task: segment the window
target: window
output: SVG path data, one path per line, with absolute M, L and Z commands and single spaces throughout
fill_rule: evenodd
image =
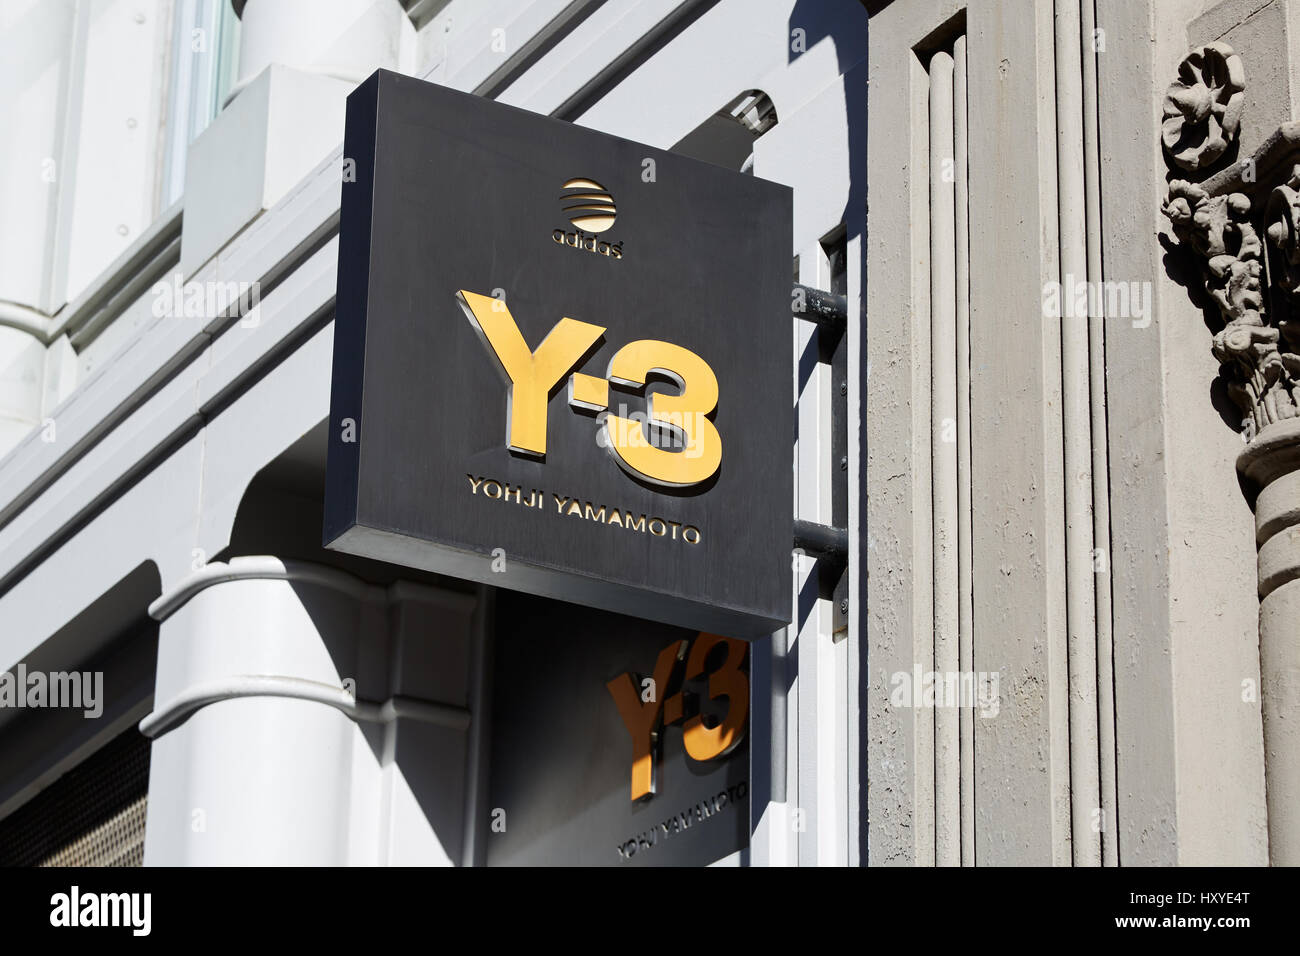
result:
M 167 124 L 162 182 L 161 208 L 166 209 L 181 197 L 184 189 L 186 156 L 189 145 L 222 109 L 234 86 L 236 73 L 240 23 L 229 0 L 176 0 L 173 32 Z

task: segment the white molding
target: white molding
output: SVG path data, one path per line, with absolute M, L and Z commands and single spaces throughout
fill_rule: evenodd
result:
M 139 721 L 139 730 L 146 737 L 156 739 L 176 727 L 195 712 L 211 704 L 229 700 L 258 697 L 304 700 L 332 707 L 359 723 L 389 724 L 401 717 L 463 731 L 470 727 L 471 715 L 465 708 L 396 695 L 381 703 L 356 699 L 343 688 L 304 679 L 280 675 L 237 675 L 193 684 Z
M 451 22 L 454 30 L 448 38 L 451 42 L 441 58 L 420 71 L 421 77 L 462 91 L 472 91 L 488 84 L 515 60 L 516 52 L 523 55 L 543 37 L 564 22 L 571 0 L 538 0 L 523 6 L 511 0 L 479 0 L 472 7 L 456 5 L 445 8 L 424 29 L 436 29 L 436 21 Z M 504 39 L 505 49 L 501 52 L 492 48 L 499 38 Z
M 164 621 L 200 592 L 218 584 L 249 580 L 299 581 L 336 590 L 357 600 L 375 602 L 383 600 L 386 592 L 382 587 L 368 584 L 350 573 L 332 567 L 311 562 L 281 559 L 272 555 L 234 557 L 227 563 L 218 561 L 209 563 L 185 578 L 149 605 L 149 616 L 159 622 Z
M 613 67 L 620 58 L 644 40 L 654 38 L 660 31 L 669 29 L 676 18 L 698 4 L 699 0 L 644 0 L 636 5 L 608 4 L 601 7 L 577 30 L 563 39 L 525 73 L 500 94 L 499 101 L 536 112 L 554 115 L 592 80 Z
M 15 329 L 26 333 L 38 339 L 43 344 L 48 344 L 51 318 L 37 309 L 11 302 L 0 301 L 0 326 Z
M 46 444 L 35 430 L 0 462 L 0 581 L 28 560 L 44 542 L 57 537 L 78 517 L 79 507 L 66 508 L 65 503 L 87 504 L 124 479 L 152 468 L 172 444 L 210 408 L 200 399 L 245 386 L 268 372 L 267 357 L 281 351 L 283 343 L 332 304 L 335 260 L 329 249 L 318 249 L 304 261 L 303 256 L 338 228 L 341 145 L 300 185 L 247 229 L 236 245 L 209 261 L 193 278 L 198 281 L 254 275 L 263 286 L 262 320 L 254 330 L 238 329 L 239 319 L 225 318 L 200 325 L 195 320 L 161 317 L 142 327 L 113 359 L 97 368 L 54 412 L 60 441 Z M 112 455 L 113 468 L 86 468 L 88 458 L 110 456 L 108 435 L 139 436 L 144 429 L 151 439 L 133 456 Z M 240 368 L 228 369 L 211 348 L 222 332 L 244 334 L 254 345 L 232 350 Z M 190 391 L 168 411 L 149 411 L 173 385 Z M 71 492 L 77 485 L 68 479 L 75 468 L 94 487 L 85 494 Z M 299 267 L 317 257 L 329 267 L 298 276 Z M 69 489 L 34 511 L 33 506 L 58 486 Z M 288 307 L 285 319 L 271 322 L 270 315 L 281 310 L 277 297 Z M 282 297 L 275 285 L 287 283 Z M 205 378 L 212 372 L 222 385 Z M 207 381 L 196 390 L 195 379 Z
M 46 342 L 51 341 L 62 334 L 75 332 L 105 307 L 122 289 L 128 285 L 180 235 L 183 222 L 183 201 L 178 201 L 160 214 L 153 224 L 114 260 L 76 299 L 62 308 L 52 316 L 46 334 Z M 178 249 L 173 258 L 179 260 Z
M 477 597 L 471 593 L 446 590 L 406 580 L 399 580 L 388 586 L 370 584 L 348 572 L 328 565 L 267 555 L 237 556 L 227 562 L 213 561 L 183 579 L 149 605 L 149 616 L 159 622 L 164 621 L 200 592 L 218 584 L 248 580 L 298 581 L 336 590 L 357 600 L 381 604 L 403 603 L 407 602 L 436 605 L 449 610 L 472 613 L 477 605 Z

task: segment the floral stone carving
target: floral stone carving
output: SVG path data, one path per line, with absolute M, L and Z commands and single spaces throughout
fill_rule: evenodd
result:
M 1215 42 L 1192 51 L 1180 64 L 1178 78 L 1169 88 L 1163 104 L 1162 142 L 1176 164 L 1186 170 L 1204 169 L 1220 158 L 1237 137 L 1244 100 L 1244 69 L 1241 59 L 1227 43 Z
M 1251 204 L 1249 197 L 1239 192 L 1211 198 L 1200 185 L 1175 179 L 1162 209 L 1180 240 L 1196 251 L 1204 261 L 1206 290 L 1218 306 L 1226 324 L 1262 326 L 1261 263 L 1262 244 L 1250 220 Z

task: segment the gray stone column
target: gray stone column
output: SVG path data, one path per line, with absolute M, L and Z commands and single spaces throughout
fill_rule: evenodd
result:
M 1300 865 L 1300 419 L 1294 418 L 1267 426 L 1239 456 L 1238 469 L 1246 495 L 1253 497 L 1259 553 L 1261 699 L 1263 718 L 1270 859 L 1273 865 Z

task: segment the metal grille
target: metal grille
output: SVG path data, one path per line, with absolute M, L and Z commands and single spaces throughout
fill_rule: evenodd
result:
M 0 866 L 142 866 L 150 754 L 150 741 L 132 727 L 78 765 L 0 823 Z

